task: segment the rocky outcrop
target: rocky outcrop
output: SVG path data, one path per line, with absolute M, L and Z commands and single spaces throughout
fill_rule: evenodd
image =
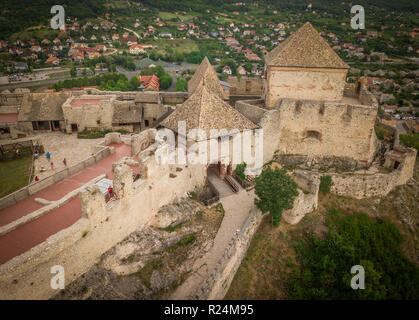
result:
M 157 214 L 152 220 L 151 225 L 158 228 L 164 228 L 178 224 L 183 222 L 198 211 L 199 207 L 195 202 L 189 201 L 186 199 L 182 199 L 177 203 L 168 205 L 161 208 Z

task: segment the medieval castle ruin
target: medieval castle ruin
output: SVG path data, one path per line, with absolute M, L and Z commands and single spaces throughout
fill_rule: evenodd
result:
M 295 224 L 317 207 L 320 177 L 329 169 L 334 183 L 332 193 L 357 198 L 387 195 L 395 186 L 405 184 L 412 176 L 417 150 L 400 146 L 397 141 L 385 145 L 376 138 L 374 127 L 378 106 L 374 97 L 362 85 L 345 83 L 348 67 L 309 23 L 307 23 L 267 55 L 261 90 L 225 89 L 220 85 L 215 70 L 205 58 L 190 81 L 188 93 L 144 92 L 105 92 L 94 89 L 68 92 L 42 93 L 17 92 L 0 94 L 0 116 L 3 139 L 30 137 L 33 132 L 60 131 L 67 134 L 78 131 L 97 129 L 123 129 L 131 134 L 108 133 L 103 143 L 97 146 L 97 152 L 80 164 L 74 165 L 0 199 L 0 216 L 19 209 L 22 203 L 32 203 L 31 209 L 6 224 L 0 225 L 0 299 L 50 298 L 56 293 L 50 286 L 50 266 L 59 265 L 66 269 L 66 281 L 70 282 L 86 272 L 101 255 L 133 232 L 151 224 L 161 207 L 183 196 L 190 191 L 209 182 L 219 198 L 223 197 L 225 190 L 239 188 L 231 175 L 237 163 L 228 158 L 211 159 L 207 164 L 191 164 L 165 163 L 157 160 L 169 154 L 166 142 L 158 133 L 160 128 L 171 129 L 179 139 L 178 124 L 184 121 L 188 129 L 197 128 L 208 133 L 211 129 L 253 133 L 256 129 L 263 129 L 262 146 L 256 146 L 257 136 L 252 136 L 252 152 L 262 151 L 264 164 L 274 160 L 291 169 L 293 177 L 299 187 L 299 194 L 294 203 L 294 208 L 283 214 L 285 222 Z M 233 236 L 217 265 L 195 293 L 196 298 L 223 298 L 261 218 L 257 210 L 252 210 L 241 231 Z M 56 199 L 47 199 L 42 191 L 55 186 L 68 177 L 112 156 L 115 160 L 110 171 L 89 178 L 79 187 Z M 113 186 L 116 199 L 107 202 L 98 183 L 105 180 Z M 44 223 L 49 229 L 36 239 L 28 240 Z M 63 224 L 58 217 L 69 214 L 73 217 Z M 220 141 L 225 133 L 212 137 L 207 135 L 206 139 Z M 260 172 L 261 166 L 250 167 L 248 174 Z M 186 148 L 200 139 L 187 139 Z M 22 242 L 16 241 L 23 233 L 28 234 Z M 389 169 L 382 174 L 381 167 Z

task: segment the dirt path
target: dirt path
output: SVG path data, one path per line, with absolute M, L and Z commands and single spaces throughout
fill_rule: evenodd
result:
M 215 239 L 212 247 L 205 256 L 195 262 L 192 273 L 176 290 L 170 298 L 171 299 L 179 300 L 184 299 L 192 299 L 194 294 L 203 280 L 206 278 L 216 265 L 226 246 L 233 236 L 236 230 L 240 229 L 254 205 L 254 191 L 246 192 L 243 188 L 237 193 L 221 199 L 221 202 L 225 211 L 225 215 Z

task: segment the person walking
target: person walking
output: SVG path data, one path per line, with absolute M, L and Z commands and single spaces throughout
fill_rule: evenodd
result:
M 65 157 L 63 160 L 64 167 L 65 166 L 67 166 L 67 162 Z
M 49 161 L 51 157 L 51 155 L 48 151 L 46 154 L 47 161 L 48 160 Z
M 52 161 L 50 164 L 51 166 L 51 170 L 55 169 L 54 168 L 54 165 Z
M 38 182 L 39 180 L 39 179 L 36 175 L 35 177 L 35 182 Z

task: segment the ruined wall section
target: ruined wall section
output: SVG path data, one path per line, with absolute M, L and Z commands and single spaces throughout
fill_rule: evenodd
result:
M 193 166 L 184 166 L 181 171 L 169 166 L 160 165 L 152 155 L 148 154 L 146 164 L 154 174 L 133 182 L 131 170 L 126 164 L 120 164 L 115 167 L 114 185 L 116 186 L 117 200 L 106 203 L 97 186 L 92 186 L 85 189 L 80 195 L 82 206 L 82 218 L 69 228 L 60 231 L 32 249 L 0 266 L 0 299 L 48 299 L 59 291 L 51 289 L 51 266 L 60 265 L 64 267 L 66 285 L 84 273 L 97 262 L 101 255 L 134 231 L 140 229 L 148 224 L 162 206 L 170 203 L 176 199 L 181 197 L 196 186 L 204 185 L 206 177 L 206 167 L 201 165 Z
M 328 157 L 332 156 L 352 158 L 361 164 L 367 166 L 372 162 L 375 151 L 375 136 L 374 125 L 377 111 L 376 107 L 328 102 L 324 102 L 305 100 L 283 99 L 279 108 L 279 128 L 280 132 L 279 137 L 279 154 L 307 155 L 309 157 Z
M 294 225 L 299 223 L 303 219 L 306 214 L 311 212 L 317 209 L 318 203 L 318 196 L 320 183 L 318 178 L 310 176 L 309 172 L 301 171 L 295 171 L 292 176 L 293 180 L 297 183 L 298 187 L 298 196 L 294 199 L 293 208 L 289 210 L 283 211 L 282 218 L 288 223 Z
M 83 95 L 78 97 L 71 97 L 61 106 L 64 114 L 66 132 L 72 133 L 71 124 L 77 124 L 79 131 L 98 127 L 112 129 L 113 103 L 116 97 L 115 95 L 109 95 L 105 98 L 100 95 Z M 98 99 L 101 101 L 97 104 L 91 103 L 86 103 L 79 107 L 73 107 L 71 104 L 74 99 Z
M 149 129 L 147 129 L 138 134 L 132 135 L 131 138 L 131 156 L 135 157 L 138 153 L 144 150 L 154 143 L 157 132 L 157 130 L 153 128 Z
M 261 96 L 263 89 L 263 80 L 259 77 L 240 77 L 240 78 L 229 76 L 227 82 L 232 86 L 230 90 L 230 95 L 250 95 Z

